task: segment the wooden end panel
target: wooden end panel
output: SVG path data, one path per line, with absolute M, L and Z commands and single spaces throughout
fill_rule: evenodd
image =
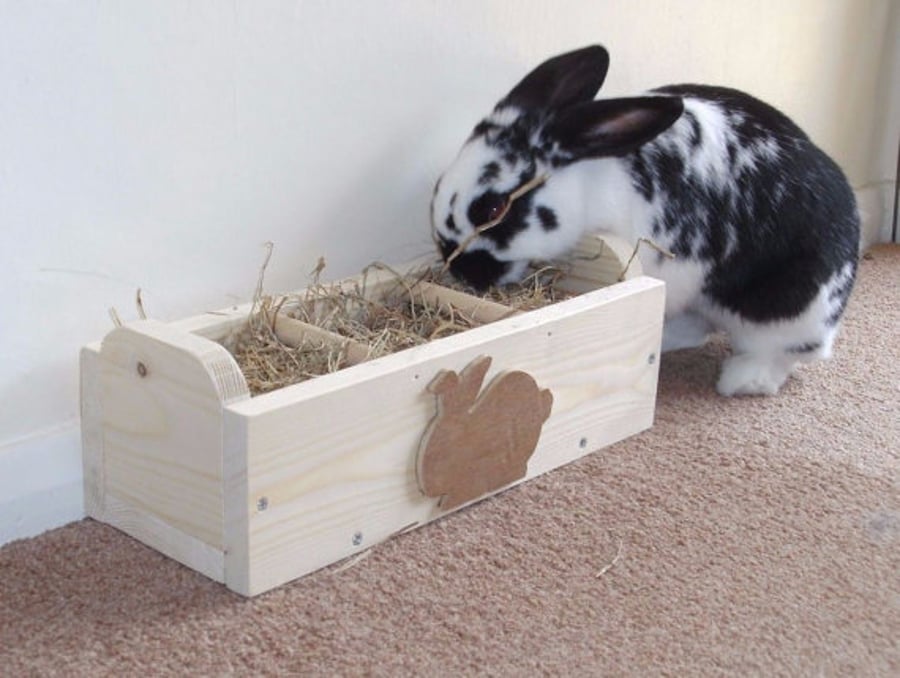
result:
M 230 354 L 216 343 L 148 319 L 111 331 L 96 354 L 84 353 L 82 413 L 88 418 L 85 436 L 85 467 L 90 496 L 89 509 L 94 517 L 111 524 L 185 564 L 218 579 L 222 579 L 223 524 L 222 417 L 224 405 L 250 398 L 244 378 Z

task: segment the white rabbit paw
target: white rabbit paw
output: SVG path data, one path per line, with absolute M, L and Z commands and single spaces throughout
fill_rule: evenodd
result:
M 737 354 L 724 361 L 717 385 L 717 391 L 724 396 L 751 395 L 775 395 L 793 371 L 794 361 L 781 356 L 769 356 L 749 354 Z

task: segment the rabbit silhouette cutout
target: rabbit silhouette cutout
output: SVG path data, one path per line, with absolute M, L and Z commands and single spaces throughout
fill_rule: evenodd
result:
M 489 356 L 479 356 L 459 373 L 447 370 L 440 371 L 426 389 L 437 397 L 437 414 L 427 428 L 421 441 L 417 459 L 417 476 L 420 489 L 426 496 L 439 497 L 439 508 L 449 510 L 517 481 L 526 475 L 528 461 L 535 449 L 544 423 L 550 415 L 553 399 L 550 390 L 539 388 L 531 376 L 521 371 L 502 372 L 494 378 L 479 397 L 479 392 L 491 362 Z

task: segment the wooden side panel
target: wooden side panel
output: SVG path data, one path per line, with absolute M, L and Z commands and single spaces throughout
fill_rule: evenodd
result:
M 224 574 L 224 527 L 222 453 L 223 404 L 250 398 L 247 386 L 235 362 L 222 346 L 148 319 L 111 331 L 98 352 L 86 354 L 82 407 L 85 430 L 85 466 L 89 513 L 99 520 L 110 523 L 160 551 L 220 581 Z
M 552 411 L 527 470 L 528 479 L 651 426 L 654 412 L 664 303 L 664 285 L 643 276 L 532 312 L 508 318 L 434 343 L 366 363 L 227 407 L 228 428 L 246 437 L 246 467 L 233 472 L 247 479 L 245 495 L 229 514 L 236 521 L 225 528 L 246 540 L 247 556 L 241 572 L 228 585 L 246 595 L 254 595 L 371 546 L 410 526 L 423 524 L 442 514 L 435 501 L 420 494 L 416 477 L 416 452 L 437 404 L 425 388 L 440 369 L 461 370 L 480 354 L 493 358 L 488 381 L 501 370 L 524 370 L 553 395 Z

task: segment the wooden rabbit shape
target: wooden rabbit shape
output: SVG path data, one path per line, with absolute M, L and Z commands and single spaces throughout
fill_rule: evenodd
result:
M 430 423 L 421 441 L 417 463 L 417 473 L 420 489 L 427 496 L 440 497 L 439 506 L 447 511 L 509 484 L 526 476 L 527 463 L 537 444 L 543 424 L 550 415 L 553 399 L 550 390 L 539 388 L 531 376 L 521 371 L 504 372 L 495 377 L 479 397 L 479 391 L 491 362 L 491 357 L 481 355 L 459 373 L 442 369 L 426 389 L 437 396 L 437 415 Z

